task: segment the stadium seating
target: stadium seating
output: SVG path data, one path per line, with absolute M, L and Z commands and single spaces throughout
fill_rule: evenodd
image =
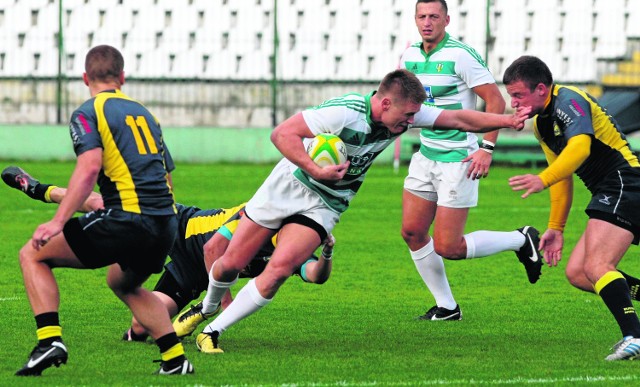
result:
M 406 46 L 419 40 L 415 25 L 413 4 L 402 0 L 280 0 L 276 22 L 273 0 L 64 0 L 62 14 L 64 45 L 61 69 L 70 76 L 81 75 L 85 51 L 97 44 L 109 44 L 119 47 L 125 56 L 129 76 L 144 78 L 149 77 L 262 80 L 271 79 L 274 31 L 277 25 L 279 41 L 277 64 L 278 76 L 286 80 L 318 81 L 327 80 L 376 80 L 397 65 L 399 57 Z M 521 54 L 538 55 L 548 63 L 557 79 L 564 82 L 593 83 L 603 74 L 598 64 L 627 59 L 640 43 L 640 2 L 635 0 L 492 0 L 487 14 L 487 2 L 475 0 L 450 0 L 449 5 L 450 23 L 446 30 L 453 36 L 472 46 L 485 57 L 495 77 L 500 80 L 507 65 Z M 0 77 L 38 76 L 51 77 L 57 75 L 58 0 L 0 0 Z

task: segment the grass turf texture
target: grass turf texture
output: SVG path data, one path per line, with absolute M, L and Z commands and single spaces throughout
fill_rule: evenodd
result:
M 589 196 L 579 183 L 565 236 L 564 258 L 559 268 L 544 267 L 538 284 L 529 284 L 523 267 L 512 252 L 479 259 L 446 262 L 447 272 L 455 295 L 463 310 L 462 322 L 428 322 L 414 319 L 434 304 L 417 273 L 400 235 L 402 183 L 406 167 L 396 176 L 389 167 L 376 165 L 335 231 L 337 242 L 332 277 L 324 286 L 305 284 L 297 278 L 287 281 L 270 306 L 232 327 L 221 337 L 222 355 L 199 354 L 192 336 L 184 340 L 186 352 L 197 373 L 186 377 L 163 377 L 152 374 L 159 365 L 150 361 L 160 358 L 156 345 L 124 342 L 119 339 L 129 324 L 130 314 L 105 285 L 105 271 L 55 270 L 61 293 L 60 313 L 64 339 L 69 349 L 68 365 L 46 370 L 41 378 L 19 378 L 12 375 L 23 365 L 35 342 L 35 324 L 23 287 L 17 253 L 39 223 L 49 220 L 57 207 L 32 200 L 2 184 L 0 199 L 1 254 L 0 293 L 2 345 L 0 349 L 0 385 L 289 385 L 542 384 L 565 385 L 583 384 L 614 385 L 638 383 L 637 362 L 604 362 L 604 358 L 621 334 L 600 298 L 571 288 L 564 276 L 563 267 L 587 220 L 582 210 Z M 249 199 L 273 166 L 239 165 L 180 165 L 173 175 L 177 201 L 206 208 L 228 207 Z M 494 167 L 488 179 L 482 179 L 479 206 L 471 210 L 466 230 L 513 230 L 528 223 L 544 231 L 548 214 L 548 192 L 523 200 L 508 188 L 507 177 L 537 170 Z M 17 163 L 42 181 L 66 186 L 74 164 L 65 163 L 24 163 Z M 620 268 L 639 276 L 637 247 L 632 247 Z M 158 277 L 154 276 L 146 284 L 151 288 Z M 232 288 L 236 293 L 245 280 Z M 2 162 L 2 169 L 12 163 Z

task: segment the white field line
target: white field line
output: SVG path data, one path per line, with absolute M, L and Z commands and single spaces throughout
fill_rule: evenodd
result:
M 22 298 L 15 296 L 11 297 L 0 297 L 0 302 L 11 301 L 21 300 L 20 299 Z
M 398 382 L 379 382 L 373 381 L 361 382 L 341 381 L 333 383 L 300 383 L 284 384 L 280 386 L 294 386 L 298 387 L 303 386 L 321 387 L 328 386 L 405 386 L 428 385 L 511 385 L 534 384 L 580 383 L 608 383 L 612 382 L 623 383 L 635 382 L 640 381 L 640 375 L 599 376 L 597 375 L 579 376 L 559 378 L 526 378 L 496 379 L 443 379 L 421 380 Z

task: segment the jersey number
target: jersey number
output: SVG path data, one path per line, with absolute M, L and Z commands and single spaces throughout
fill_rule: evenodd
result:
M 126 118 L 126 124 L 131 128 L 138 150 L 140 154 L 147 154 L 147 149 L 143 139 L 141 133 L 143 134 L 149 149 L 150 153 L 157 154 L 158 150 L 153 137 L 151 133 L 147 122 L 144 116 L 137 116 L 134 120 L 133 116 L 128 115 Z

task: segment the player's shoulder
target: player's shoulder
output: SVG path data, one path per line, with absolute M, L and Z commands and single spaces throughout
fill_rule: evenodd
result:
M 359 113 L 367 113 L 367 102 L 365 96 L 361 94 L 357 93 L 347 93 L 340 96 L 329 99 L 314 107 L 310 110 L 315 110 L 328 109 L 337 110 L 341 109 L 349 111 L 353 111 Z
M 484 63 L 484 61 L 479 53 L 472 46 L 453 37 L 449 36 L 446 40 L 441 51 L 445 55 L 449 55 L 456 58 L 463 58 L 465 57 L 470 58 L 479 62 Z
M 573 111 L 579 108 L 579 107 L 586 108 L 590 106 L 598 105 L 596 100 L 586 92 L 574 86 L 554 85 L 553 93 L 555 97 L 553 105 L 555 110 L 569 110 Z M 580 112 L 580 115 L 584 115 L 586 112 Z

